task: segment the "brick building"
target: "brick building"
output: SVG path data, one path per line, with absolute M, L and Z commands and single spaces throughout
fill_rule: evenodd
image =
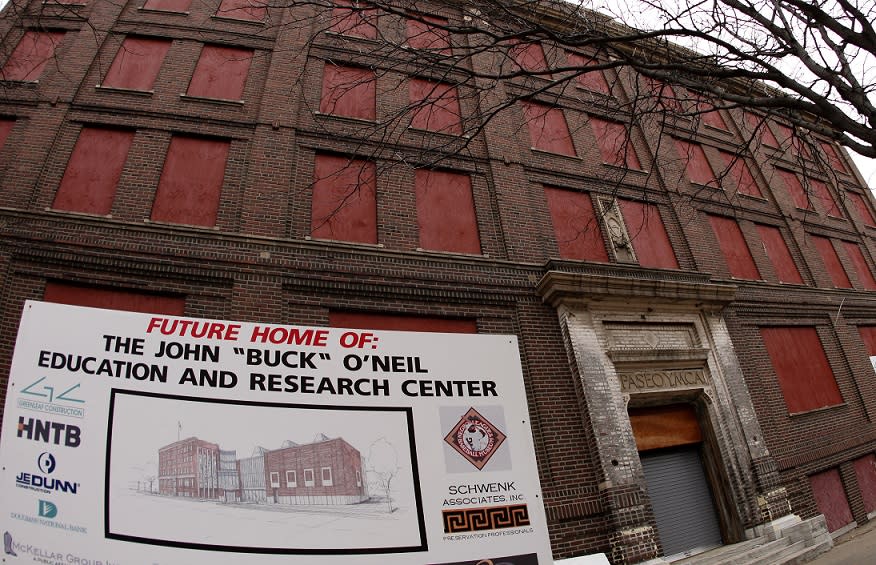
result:
M 158 469 L 159 494 L 182 497 L 214 499 L 224 497 L 224 492 L 220 488 L 218 477 L 220 457 L 220 451 L 217 445 L 194 437 L 190 437 L 162 447 L 158 453 L 159 458 Z
M 364 501 L 367 497 L 360 452 L 340 438 L 327 439 L 303 445 L 293 445 L 266 452 L 264 456 L 265 475 L 268 501 L 283 504 L 353 504 Z
M 287 440 L 278 450 L 268 450 L 261 447 L 255 448 L 253 456 L 238 460 L 234 450 L 223 450 L 216 444 L 193 437 L 175 442 L 159 449 L 159 495 L 220 500 L 227 502 L 239 501 L 299 505 L 327 505 L 354 504 L 365 501 L 368 497 L 363 471 L 363 464 L 360 452 L 342 439 L 322 436 L 310 443 L 301 445 Z
M 808 154 L 787 124 L 721 108 L 664 126 L 660 136 L 634 127 L 628 137 L 620 108 L 640 79 L 611 71 L 582 74 L 572 89 L 546 96 L 544 78 L 519 76 L 478 92 L 456 81 L 468 39 L 429 28 L 429 22 L 463 22 L 460 11 L 422 4 L 423 16 L 382 15 L 372 27 L 340 0 L 332 10 L 311 5 L 265 8 L 233 0 L 57 3 L 12 0 L 0 25 L 5 54 L 0 112 L 0 364 L 7 373 L 22 305 L 28 299 L 199 317 L 292 324 L 428 331 L 515 334 L 519 339 L 539 470 L 555 558 L 604 551 L 614 563 L 630 563 L 764 536 L 805 538 L 816 547 L 834 533 L 869 520 L 876 508 L 876 376 L 868 358 L 876 353 L 876 282 L 873 275 L 876 228 L 872 197 L 844 152 L 824 139 Z M 543 42 L 470 57 L 465 64 L 495 66 L 509 59 L 526 68 L 559 67 L 590 56 Z M 242 493 L 258 491 L 258 472 L 274 473 L 272 451 L 238 461 Z M 478 108 L 506 95 L 525 97 L 478 128 Z M 751 153 L 736 155 L 740 140 L 757 134 Z M 285 472 L 278 481 L 277 496 L 292 496 Z M 439 167 L 430 167 L 435 152 L 450 151 Z M 175 488 L 168 473 L 161 491 Z

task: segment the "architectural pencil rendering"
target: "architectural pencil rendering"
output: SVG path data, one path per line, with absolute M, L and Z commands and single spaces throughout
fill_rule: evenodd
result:
M 192 437 L 169 444 L 159 450 L 159 494 L 180 497 L 192 497 L 230 502 L 244 501 L 289 504 L 331 505 L 360 503 L 368 498 L 360 453 L 341 438 L 330 439 L 324 436 L 312 443 L 301 445 L 288 441 L 281 448 L 274 450 L 256 448 L 257 455 L 237 460 L 235 451 L 222 451 L 217 444 Z

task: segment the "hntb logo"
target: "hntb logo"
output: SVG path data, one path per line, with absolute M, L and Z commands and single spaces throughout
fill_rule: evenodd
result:
M 57 507 L 54 503 L 47 501 L 43 500 L 39 500 L 38 505 L 38 515 L 41 517 L 51 519 L 55 518 L 57 515 Z
M 30 440 L 76 448 L 81 444 L 81 432 L 78 426 L 56 422 L 45 421 L 35 418 L 25 418 L 20 416 L 19 419 L 17 435 L 20 438 L 25 437 Z

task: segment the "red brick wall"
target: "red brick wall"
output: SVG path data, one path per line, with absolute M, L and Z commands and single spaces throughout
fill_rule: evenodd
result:
M 359 453 L 340 438 L 336 438 L 322 442 L 269 451 L 265 455 L 265 480 L 269 499 L 275 494 L 279 496 L 357 496 L 365 493 L 364 483 L 356 485 L 356 471 L 362 469 L 361 457 Z M 288 470 L 297 471 L 297 487 L 287 487 L 286 474 Z M 323 485 L 321 469 L 328 466 L 331 470 L 332 485 L 328 486 Z M 305 485 L 305 470 L 312 470 L 314 474 L 314 484 L 310 487 Z M 280 488 L 271 487 L 271 472 L 279 473 Z

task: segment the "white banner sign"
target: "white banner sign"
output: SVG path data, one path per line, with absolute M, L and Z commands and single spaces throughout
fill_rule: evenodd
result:
M 0 446 L 2 462 L 0 516 L 5 561 L 88 565 L 230 563 L 475 565 L 479 563 L 531 565 L 552 563 L 532 443 L 516 337 L 508 336 L 372 331 L 192 319 L 28 302 L 25 306 L 10 373 Z

